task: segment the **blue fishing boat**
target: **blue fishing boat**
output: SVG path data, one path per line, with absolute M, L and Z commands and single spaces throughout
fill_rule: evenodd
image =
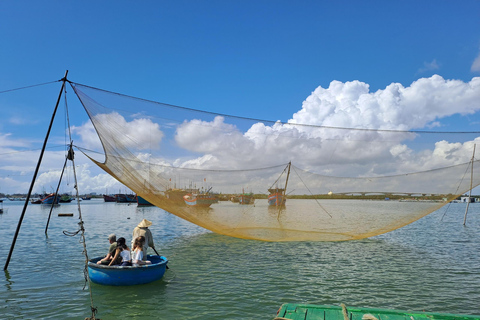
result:
M 268 205 L 271 206 L 285 206 L 286 200 L 286 191 L 290 172 L 291 162 L 289 162 L 289 163 L 285 169 L 284 172 L 288 169 L 284 188 L 273 187 L 273 184 L 272 187 L 268 189 L 269 193 L 268 198 Z
M 162 278 L 166 270 L 168 261 L 166 257 L 155 255 L 148 255 L 147 260 L 151 262 L 151 264 L 139 266 L 113 266 L 99 265 L 96 263 L 104 257 L 100 257 L 91 259 L 88 264 L 88 273 L 91 281 L 97 284 L 115 286 L 124 286 L 144 284 L 156 281 Z
M 48 194 L 47 196 L 40 200 L 40 203 L 43 204 L 52 204 L 55 200 L 55 204 L 59 204 L 60 197 L 55 195 L 55 193 L 50 193 L 52 194 Z
M 268 198 L 268 202 L 269 206 L 285 206 L 286 201 L 285 190 L 286 189 L 280 188 L 271 188 L 273 189 L 268 189 L 269 193 Z
M 154 206 L 154 205 L 142 197 L 137 195 L 137 206 Z

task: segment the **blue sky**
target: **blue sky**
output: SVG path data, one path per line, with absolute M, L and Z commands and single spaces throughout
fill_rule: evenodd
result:
M 393 83 L 408 87 L 417 80 L 438 75 L 447 80 L 458 80 L 467 84 L 480 74 L 480 1 L 240 1 L 19 1 L 0 1 L 0 92 L 7 90 L 61 79 L 67 69 L 71 81 L 143 98 L 208 111 L 261 119 L 287 121 L 302 108 L 302 104 L 318 87 L 327 88 L 335 80 L 344 83 L 357 80 L 368 85 L 371 93 L 384 89 Z M 29 167 L 34 166 L 47 128 L 60 87 L 60 82 L 27 90 L 1 93 L 0 148 L 0 193 L 27 192 L 33 170 L 14 168 L 15 163 L 5 161 L 5 155 L 16 151 L 38 150 L 19 157 L 30 160 Z M 452 113 L 437 119 L 444 131 L 477 131 L 480 120 L 478 109 L 472 108 L 459 114 Z M 59 116 L 50 146 L 60 146 L 64 140 L 65 121 Z M 85 121 L 86 116 L 79 108 L 70 115 L 77 124 Z M 42 187 L 50 190 L 49 183 Z

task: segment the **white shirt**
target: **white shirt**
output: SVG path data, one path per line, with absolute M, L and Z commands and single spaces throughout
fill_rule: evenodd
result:
M 120 256 L 122 257 L 122 262 L 128 261 L 127 262 L 131 260 L 131 255 L 129 250 L 124 249 L 124 250 L 120 252 Z
M 133 253 L 132 261 L 134 265 L 139 266 L 137 265 L 141 265 L 137 262 L 143 260 L 143 251 L 141 250 L 136 249 Z

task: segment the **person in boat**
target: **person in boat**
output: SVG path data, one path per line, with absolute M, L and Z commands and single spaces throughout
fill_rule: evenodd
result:
M 148 264 L 152 263 L 146 259 L 146 262 L 143 258 L 144 255 L 143 248 L 145 242 L 145 238 L 144 236 L 140 236 L 135 239 L 134 244 L 132 248 L 132 265 L 134 266 L 138 266 Z
M 115 252 L 115 256 L 109 264 L 109 266 L 114 265 L 118 258 L 121 257 L 121 261 L 120 266 L 132 266 L 130 249 L 126 246 L 126 242 L 125 238 L 121 237 L 117 240 L 117 247 Z
M 135 239 L 140 236 L 144 236 L 145 240 L 143 244 L 143 261 L 146 261 L 148 247 L 151 247 L 155 252 L 155 248 L 153 240 L 153 236 L 151 232 L 148 228 L 148 227 L 152 225 L 152 222 L 146 219 L 144 219 L 134 228 L 133 232 L 132 243 L 132 248 L 134 245 Z
M 116 236 L 115 234 L 111 234 L 108 236 L 108 240 L 110 244 L 110 246 L 108 252 L 108 253 L 104 258 L 97 262 L 97 264 L 108 265 L 109 265 L 115 254 L 116 249 L 117 245 Z

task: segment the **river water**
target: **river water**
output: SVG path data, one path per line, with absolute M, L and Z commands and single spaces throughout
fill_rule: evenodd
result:
M 273 319 L 282 303 L 303 303 L 337 305 L 344 302 L 347 306 L 480 315 L 480 204 L 470 204 L 466 225 L 463 225 L 466 203 L 453 203 L 409 225 L 386 234 L 363 240 L 336 242 L 266 242 L 233 238 L 216 234 L 178 218 L 155 207 L 140 208 L 135 205 L 106 203 L 101 200 L 81 201 L 82 216 L 85 223 L 87 252 L 91 258 L 105 254 L 108 248 L 107 236 L 113 232 L 130 240 L 133 228 L 144 218 L 154 222 L 151 227 L 157 250 L 169 259 L 169 267 L 163 279 L 150 284 L 128 287 L 110 287 L 91 284 L 93 305 L 98 309 L 97 317 L 103 319 Z M 83 319 L 91 316 L 89 289 L 85 287 L 83 246 L 80 242 L 80 236 L 65 236 L 62 231 L 76 232 L 79 228 L 77 204 L 72 202 L 54 208 L 46 237 L 45 230 L 50 208 L 42 205 L 29 205 L 8 268 L 0 278 L 0 319 Z M 0 215 L 0 235 L 4 243 L 0 248 L 2 268 L 6 261 L 23 206 L 22 202 L 4 201 L 5 212 Z M 59 217 L 57 213 L 74 213 L 74 217 Z

